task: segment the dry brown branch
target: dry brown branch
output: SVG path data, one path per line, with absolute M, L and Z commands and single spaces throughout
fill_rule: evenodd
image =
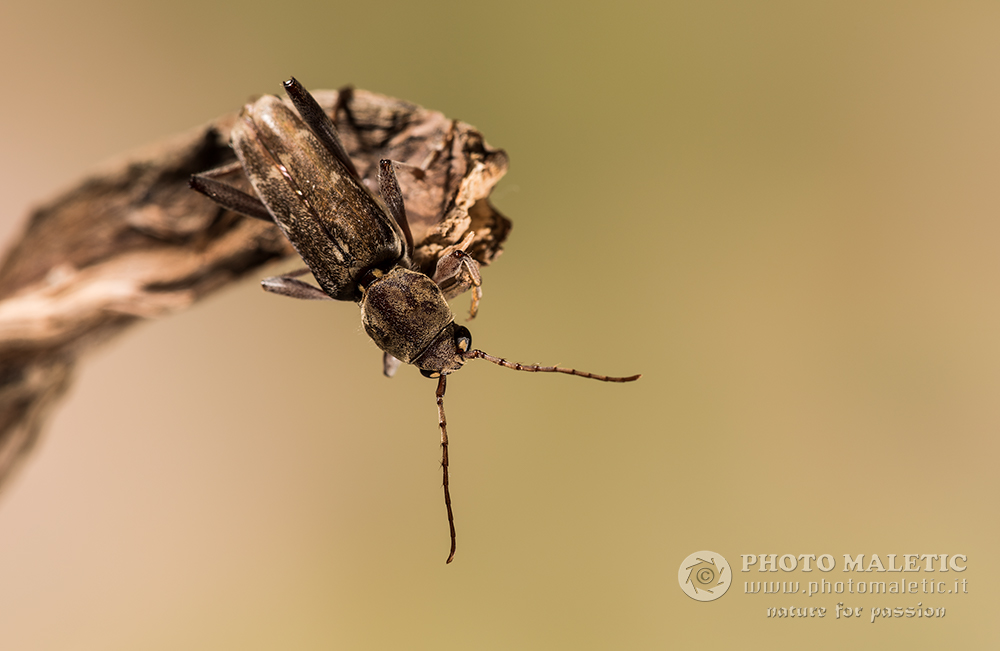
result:
M 79 356 L 141 319 L 150 319 L 176 312 L 269 262 L 294 253 L 275 226 L 223 210 L 188 188 L 188 176 L 236 160 L 227 142 L 236 113 L 225 115 L 198 129 L 150 147 L 112 164 L 31 213 L 24 235 L 14 244 L 0 270 L 0 488 L 32 447 L 46 418 L 68 385 Z M 489 147 L 475 128 L 406 102 L 363 91 L 344 90 L 335 119 L 346 147 L 372 189 L 380 158 L 406 162 L 397 169 L 416 246 L 414 260 L 425 269 L 431 268 L 443 249 L 460 241 L 469 229 L 477 232 L 471 252 L 481 264 L 488 264 L 500 251 L 511 223 L 492 208 L 486 197 L 508 167 L 505 152 Z M 314 92 L 319 104 L 332 113 L 339 97 L 336 91 Z

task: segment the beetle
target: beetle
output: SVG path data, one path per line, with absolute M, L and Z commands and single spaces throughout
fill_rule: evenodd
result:
M 295 111 L 276 96 L 266 95 L 244 106 L 231 132 L 231 144 L 239 162 L 192 176 L 189 185 L 226 209 L 277 224 L 308 267 L 261 281 L 264 290 L 298 299 L 351 301 L 359 303 L 364 330 L 383 352 L 383 372 L 391 377 L 402 362 L 416 366 L 425 377 L 437 379 L 436 400 L 441 438 L 444 494 L 451 542 L 447 564 L 454 560 L 456 536 L 449 484 L 448 434 L 444 406 L 447 376 L 471 359 L 484 359 L 503 367 L 521 371 L 563 373 L 608 382 L 632 382 L 641 375 L 618 377 L 601 375 L 555 366 L 522 365 L 473 349 L 470 330 L 456 323 L 446 300 L 472 290 L 470 318 L 475 317 L 482 294 L 478 262 L 464 250 L 471 244 L 473 233 L 437 261 L 433 277 L 421 272 L 412 262 L 414 244 L 392 160 L 380 160 L 377 180 L 381 201 L 366 187 L 341 142 L 333 122 L 308 91 L 293 77 L 283 83 Z M 255 197 L 217 179 L 241 167 L 254 189 Z M 311 272 L 319 287 L 297 278 Z

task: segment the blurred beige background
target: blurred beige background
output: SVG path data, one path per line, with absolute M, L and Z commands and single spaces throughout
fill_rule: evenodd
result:
M 0 497 L 0 649 L 332 649 L 997 648 L 1000 418 L 1000 78 L 1000 5 L 993 3 L 514 3 L 176 2 L 145 5 L 98 0 L 1 6 L 0 239 L 10 242 L 28 209 L 110 157 L 202 123 L 295 75 L 312 89 L 354 84 L 413 101 L 477 125 L 513 161 L 493 200 L 516 224 L 504 255 L 484 272 L 485 300 L 472 329 L 476 346 L 523 362 L 563 363 L 604 374 L 645 373 L 635 385 L 604 385 L 573 378 L 520 374 L 473 362 L 450 382 L 447 400 L 459 552 L 449 567 L 432 382 L 407 367 L 389 382 L 350 304 L 308 304 L 264 295 L 253 278 L 182 315 L 136 328 L 89 360 L 27 467 Z M 678 564 L 702 548 L 722 553 L 738 570 L 741 554 L 834 554 L 840 581 L 842 554 L 967 554 L 968 594 L 782 597 L 744 594 L 744 573 L 719 602 L 695 603 L 677 585 Z M 945 619 L 835 620 L 836 602 L 857 606 L 944 606 Z M 824 620 L 768 620 L 767 606 L 827 606 Z

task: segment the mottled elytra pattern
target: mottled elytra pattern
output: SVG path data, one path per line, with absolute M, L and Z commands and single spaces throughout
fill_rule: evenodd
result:
M 370 193 L 350 172 L 347 167 L 314 136 L 312 131 L 278 97 L 266 96 L 245 108 L 232 132 L 232 145 L 255 190 L 326 293 L 337 300 L 357 300 L 359 296 L 358 278 L 367 270 L 373 268 L 391 269 L 402 259 L 404 246 L 401 229 Z

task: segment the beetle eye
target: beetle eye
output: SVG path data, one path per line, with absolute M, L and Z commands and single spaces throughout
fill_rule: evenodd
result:
M 471 348 L 471 333 L 465 326 L 456 326 L 455 331 L 455 343 L 457 348 L 460 353 L 468 352 Z
M 420 369 L 420 372 L 424 377 L 434 379 L 438 378 L 441 375 L 439 371 L 424 369 Z

